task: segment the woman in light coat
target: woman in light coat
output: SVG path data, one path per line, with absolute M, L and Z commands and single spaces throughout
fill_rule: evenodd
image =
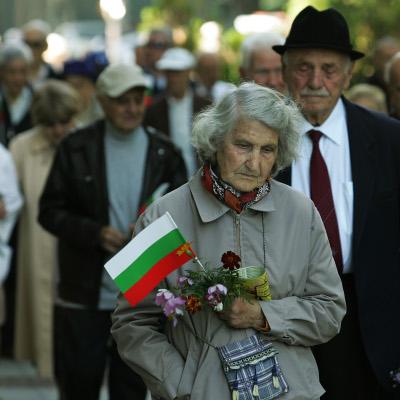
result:
M 278 352 L 277 358 L 290 390 L 278 397 L 283 399 L 318 400 L 324 391 L 318 380 L 318 370 L 310 346 L 328 341 L 339 332 L 345 309 L 343 290 L 322 221 L 312 201 L 287 186 L 271 179 L 277 172 L 291 163 L 296 153 L 299 113 L 295 105 L 273 90 L 253 84 L 243 84 L 236 90 L 224 96 L 220 102 L 198 116 L 193 127 L 193 142 L 204 165 L 188 183 L 160 199 L 144 213 L 137 223 L 137 232 L 168 211 L 184 236 L 192 245 L 197 255 L 212 266 L 219 266 L 222 253 L 230 250 L 241 256 L 242 266 L 264 266 L 269 276 L 272 300 L 248 302 L 237 298 L 229 308 L 218 314 L 211 310 L 202 310 L 193 315 L 193 326 L 186 312 L 175 328 L 169 321 L 162 323 L 162 310 L 154 302 L 154 292 L 132 309 L 122 297 L 113 316 L 112 332 L 122 357 L 142 377 L 155 398 L 204 400 L 209 399 L 227 400 L 233 398 L 215 348 L 247 338 L 258 332 L 262 339 L 270 341 Z M 162 286 L 172 288 L 185 269 L 197 269 L 197 265 L 188 263 L 168 276 Z M 254 394 L 254 398 L 265 399 Z
M 22 210 L 18 226 L 16 316 L 15 339 L 15 355 L 18 360 L 32 360 L 37 367 L 41 377 L 52 378 L 53 358 L 52 350 L 54 291 L 56 267 L 56 240 L 37 223 L 38 207 L 38 202 L 55 154 L 56 147 L 62 139 L 74 126 L 74 118 L 78 111 L 79 100 L 76 92 L 65 83 L 53 80 L 49 80 L 40 87 L 34 97 L 32 108 L 32 116 L 35 124 L 34 128 L 19 135 L 10 143 L 10 150 L 14 159 L 21 188 L 25 198 L 25 204 Z

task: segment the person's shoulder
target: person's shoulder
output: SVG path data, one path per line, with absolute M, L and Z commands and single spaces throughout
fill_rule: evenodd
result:
M 149 138 L 150 142 L 150 145 L 155 146 L 159 149 L 159 148 L 163 148 L 166 150 L 175 152 L 179 153 L 178 149 L 169 137 L 163 132 L 151 126 L 143 126 L 144 129 Z
M 22 148 L 20 147 L 30 146 L 31 143 L 38 134 L 38 129 L 35 127 L 20 133 L 14 137 L 11 141 L 9 145 L 10 151 L 11 151 L 16 148 Z
M 348 115 L 348 118 L 355 118 L 359 121 L 362 121 L 370 132 L 375 132 L 379 135 L 384 135 L 392 133 L 399 135 L 400 131 L 400 121 L 396 120 L 395 118 L 391 117 L 384 113 L 372 110 L 361 106 L 346 100 L 345 103 L 346 111 Z
M 185 207 L 187 207 L 190 194 L 189 184 L 188 182 L 164 195 L 160 198 L 154 201 L 144 212 L 142 216 L 143 220 L 149 223 L 153 221 L 162 215 L 166 212 L 170 212 L 172 214 L 184 212 Z
M 60 147 L 64 147 L 73 148 L 94 143 L 99 140 L 99 136 L 103 136 L 104 132 L 104 120 L 99 120 L 89 125 L 75 129 L 68 135 L 64 138 L 60 144 Z

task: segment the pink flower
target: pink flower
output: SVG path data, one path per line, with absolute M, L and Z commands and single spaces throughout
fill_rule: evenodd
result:
M 185 276 L 180 276 L 179 278 L 178 276 L 177 283 L 178 287 L 183 288 L 183 287 L 192 286 L 193 284 L 193 280 Z
M 227 289 L 224 285 L 220 284 L 217 284 L 217 285 L 209 287 L 208 290 L 208 294 L 211 295 L 226 295 L 227 293 Z
M 169 300 L 174 297 L 173 293 L 166 289 L 159 289 L 156 295 L 155 299 L 155 303 L 163 308 L 166 303 Z
M 164 314 L 165 314 L 168 319 L 173 321 L 174 328 L 176 326 L 177 322 L 178 322 L 176 317 L 180 315 L 183 315 L 184 311 L 184 307 L 186 303 L 186 299 L 183 299 L 185 298 L 178 296 L 180 297 L 173 297 L 168 300 L 163 307 Z

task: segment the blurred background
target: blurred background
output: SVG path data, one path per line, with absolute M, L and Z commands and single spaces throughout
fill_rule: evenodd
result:
M 0 0 L 0 33 L 4 36 L 16 34 L 15 29 L 30 20 L 39 18 L 48 22 L 53 31 L 49 38 L 49 48 L 46 54 L 46 60 L 56 66 L 61 65 L 64 59 L 71 57 L 78 57 L 89 50 L 98 50 L 106 47 L 105 39 L 108 25 L 108 36 L 118 37 L 118 29 L 121 34 L 121 41 L 108 46 L 108 53 L 118 53 L 126 58 L 134 56 L 133 49 L 146 41 L 145 34 L 156 25 L 173 27 L 175 43 L 191 50 L 219 50 L 224 62 L 224 74 L 223 79 L 234 82 L 238 80 L 237 53 L 244 35 L 257 31 L 276 30 L 286 34 L 293 16 L 307 5 L 313 5 L 318 8 L 336 7 L 343 13 L 349 23 L 355 47 L 369 55 L 377 38 L 388 35 L 400 38 L 400 26 L 397 21 L 400 10 L 400 2 L 396 0 L 247 0 L 240 1 L 220 0 L 105 0 L 101 1 L 93 0 Z M 360 81 L 373 74 L 373 64 L 370 56 L 358 63 L 353 83 Z M 113 23 L 118 26 L 110 27 Z

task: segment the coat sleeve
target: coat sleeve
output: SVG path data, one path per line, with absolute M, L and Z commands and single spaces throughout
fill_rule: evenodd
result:
M 112 316 L 112 327 L 111 332 L 117 344 L 119 353 L 124 361 L 137 373 L 141 376 L 145 383 L 151 390 L 152 394 L 163 399 L 174 399 L 180 397 L 179 386 L 185 363 L 183 357 L 169 341 L 163 330 L 163 316 L 161 308 L 154 303 L 156 291 L 152 291 L 143 301 L 133 308 L 128 303 L 120 294 L 117 307 Z M 143 229 L 143 215 L 136 225 L 136 233 Z
M 70 150 L 63 142 L 58 149 L 39 202 L 39 223 L 47 230 L 60 239 L 65 240 L 79 247 L 92 247 L 100 244 L 100 232 L 102 225 L 98 222 L 80 213 L 77 207 L 74 208 L 72 204 L 77 201 L 73 197 L 78 195 L 72 179 L 69 170 L 71 168 L 68 155 Z
M 281 341 L 287 344 L 294 345 L 310 346 L 326 342 L 339 333 L 342 320 L 345 314 L 346 308 L 343 288 L 332 255 L 325 229 L 318 212 L 312 204 L 312 214 L 310 230 L 310 244 L 308 269 L 304 271 L 307 277 L 303 293 L 299 296 L 292 296 L 266 302 L 260 302 L 262 309 L 271 329 L 268 335 L 275 340 Z

